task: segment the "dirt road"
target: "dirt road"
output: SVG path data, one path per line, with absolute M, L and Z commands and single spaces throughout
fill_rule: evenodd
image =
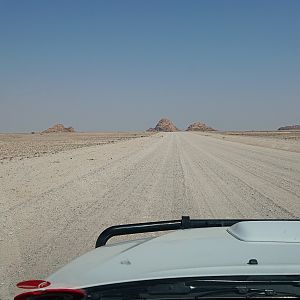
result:
M 106 227 L 115 224 L 179 218 L 184 214 L 196 218 L 300 218 L 300 153 L 279 150 L 227 141 L 208 136 L 185 132 L 156 134 L 152 136 L 117 143 L 71 150 L 46 156 L 2 163 L 0 170 L 0 218 L 2 224 L 0 230 L 0 298 L 7 300 L 15 291 L 12 285 L 21 280 L 31 278 L 43 278 L 75 257 L 93 248 L 98 234 Z

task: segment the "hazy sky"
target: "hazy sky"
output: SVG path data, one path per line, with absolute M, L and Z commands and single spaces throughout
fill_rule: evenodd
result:
M 221 130 L 240 130 L 275 129 L 282 125 L 300 123 L 300 1 L 250 0 L 190 1 L 162 0 L 110 1 L 41 0 L 31 1 L 0 0 L 0 132 L 19 132 L 45 129 L 54 123 L 61 122 L 78 130 L 143 130 L 153 126 L 162 117 L 169 117 L 179 128 L 185 128 L 189 123 L 199 120 Z

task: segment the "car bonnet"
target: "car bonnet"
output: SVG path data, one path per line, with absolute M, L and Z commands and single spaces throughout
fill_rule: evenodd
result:
M 78 288 L 123 282 L 167 278 L 202 276 L 251 275 L 260 274 L 264 275 L 273 274 L 300 274 L 300 240 L 289 236 L 288 241 L 284 239 L 282 231 L 279 238 L 273 233 L 272 239 L 268 239 L 268 230 L 263 221 L 256 229 L 256 233 L 249 226 L 237 227 L 207 228 L 179 230 L 153 238 L 104 246 L 91 251 L 76 259 L 47 278 L 52 287 L 74 287 Z M 281 222 L 278 226 L 284 226 L 289 233 L 292 229 L 300 235 L 300 230 L 286 228 L 286 226 L 300 226 L 300 221 L 293 225 L 286 225 Z M 264 235 L 264 239 L 259 238 Z

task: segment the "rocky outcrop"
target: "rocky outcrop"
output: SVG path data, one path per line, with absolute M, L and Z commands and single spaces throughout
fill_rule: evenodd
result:
M 147 129 L 152 131 L 170 132 L 175 132 L 180 130 L 168 119 L 164 118 L 162 118 L 157 124 L 154 129 L 154 131 L 153 128 Z
M 150 128 L 145 131 L 149 132 L 156 132 L 155 128 Z
M 300 130 L 300 125 L 288 125 L 290 126 L 286 126 L 278 128 L 278 130 Z
M 68 132 L 75 132 L 74 128 L 72 127 L 67 127 L 67 128 L 62 124 L 55 124 L 55 125 L 42 132 L 43 133 L 51 133 Z
M 195 122 L 188 126 L 189 127 L 185 130 L 188 131 L 217 131 L 211 127 L 209 127 L 205 124 L 200 122 Z

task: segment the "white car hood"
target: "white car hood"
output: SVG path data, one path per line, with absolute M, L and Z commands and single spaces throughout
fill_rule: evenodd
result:
M 254 225 L 260 230 L 250 230 L 253 222 L 242 222 L 231 227 L 192 229 L 179 230 L 153 238 L 100 247 L 87 253 L 73 261 L 47 278 L 53 288 L 62 287 L 82 288 L 91 286 L 134 281 L 165 278 L 201 276 L 250 275 L 258 274 L 267 275 L 300 274 L 300 222 L 285 222 L 294 227 L 289 230 L 283 222 L 273 222 L 278 224 L 273 229 L 277 227 L 278 235 L 271 234 L 263 223 Z M 257 265 L 248 264 L 250 259 L 257 259 Z M 263 235 L 265 240 L 260 240 Z

